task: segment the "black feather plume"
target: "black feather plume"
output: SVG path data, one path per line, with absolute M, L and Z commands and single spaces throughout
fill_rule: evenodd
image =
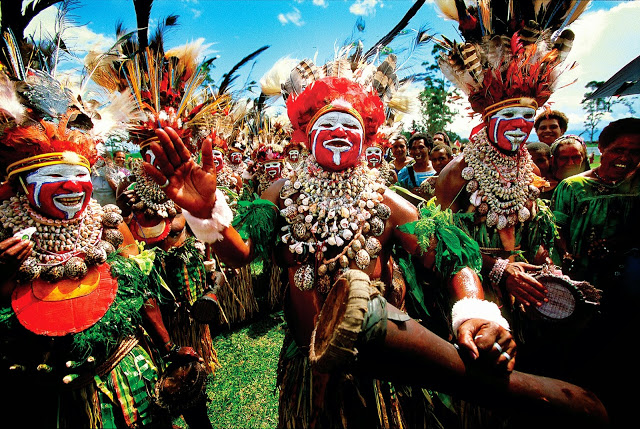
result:
M 223 94 L 229 87 L 237 77 L 236 72 L 243 66 L 250 61 L 256 58 L 256 57 L 271 46 L 265 45 L 245 57 L 239 62 L 235 65 L 232 68 L 229 72 L 223 75 L 223 79 L 219 87 L 218 94 Z

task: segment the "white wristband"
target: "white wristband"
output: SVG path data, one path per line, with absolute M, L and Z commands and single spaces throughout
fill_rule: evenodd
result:
M 214 243 L 223 240 L 222 231 L 230 226 L 233 219 L 233 214 L 226 201 L 224 193 L 216 188 L 216 200 L 211 214 L 211 218 L 207 219 L 198 218 L 192 215 L 187 211 L 183 209 L 183 214 L 186 220 L 197 239 L 206 243 Z
M 461 324 L 470 319 L 476 318 L 488 320 L 497 323 L 508 330 L 510 329 L 508 321 L 503 317 L 498 306 L 492 302 L 475 298 L 463 298 L 455 303 L 452 309 L 452 324 L 453 332 L 457 337 L 457 331 Z

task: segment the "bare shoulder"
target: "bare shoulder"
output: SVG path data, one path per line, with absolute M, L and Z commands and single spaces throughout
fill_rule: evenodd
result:
M 383 202 L 391 209 L 391 220 L 396 225 L 401 225 L 418 219 L 418 212 L 417 207 L 396 193 L 388 189 L 386 189 L 383 195 L 384 199 Z
M 283 178 L 278 180 L 273 183 L 262 193 L 261 198 L 270 201 L 279 206 L 280 192 L 286 181 L 287 180 Z
M 462 171 L 467 165 L 467 164 L 463 156 L 459 156 L 447 164 L 438 176 L 435 186 L 435 195 L 437 203 L 444 207 L 448 207 L 452 205 L 456 197 L 466 182 L 462 177 Z

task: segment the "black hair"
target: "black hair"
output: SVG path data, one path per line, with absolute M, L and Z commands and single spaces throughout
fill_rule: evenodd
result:
M 532 142 L 527 144 L 527 149 L 530 153 L 532 151 L 545 153 L 545 154 L 549 155 L 551 154 L 551 150 L 550 146 L 545 143 L 541 142 Z
M 427 147 L 430 152 L 433 147 L 433 141 L 432 136 L 427 133 L 414 133 L 409 139 L 407 144 L 407 148 L 411 150 L 412 144 L 413 142 L 417 140 L 423 139 L 426 147 Z
M 609 146 L 613 142 L 621 136 L 626 135 L 633 135 L 640 134 L 640 118 L 629 117 L 614 121 L 605 127 L 600 134 L 598 142 L 599 146 L 603 149 Z
M 452 158 L 453 154 L 451 147 L 445 144 L 437 144 L 430 152 L 430 156 L 435 152 L 439 150 L 444 150 L 447 154 L 450 158 L 451 156 Z
M 555 110 L 550 110 L 548 111 L 544 111 L 535 119 L 534 126 L 535 130 L 537 131 L 539 127 L 542 120 L 556 119 L 563 134 L 567 131 L 568 125 L 568 120 L 567 116 L 563 113 L 559 111 Z

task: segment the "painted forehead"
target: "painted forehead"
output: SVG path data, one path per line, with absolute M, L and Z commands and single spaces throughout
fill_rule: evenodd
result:
M 331 125 L 335 125 L 336 123 L 340 123 L 345 125 L 356 126 L 359 128 L 362 128 L 360 123 L 357 118 L 350 114 L 345 112 L 339 111 L 332 111 L 324 114 L 320 116 L 313 126 L 315 128 L 322 126 Z
M 512 107 L 507 107 L 500 110 L 493 115 L 493 117 L 502 117 L 507 118 L 520 117 L 524 117 L 527 119 L 532 119 L 535 114 L 535 110 L 531 107 L 519 106 L 514 106 Z
M 34 183 L 44 181 L 50 183 L 69 180 L 71 178 L 78 179 L 79 175 L 82 181 L 90 181 L 89 173 L 89 169 L 83 166 L 72 164 L 57 164 L 48 166 L 41 167 L 32 172 L 27 175 L 27 183 Z

